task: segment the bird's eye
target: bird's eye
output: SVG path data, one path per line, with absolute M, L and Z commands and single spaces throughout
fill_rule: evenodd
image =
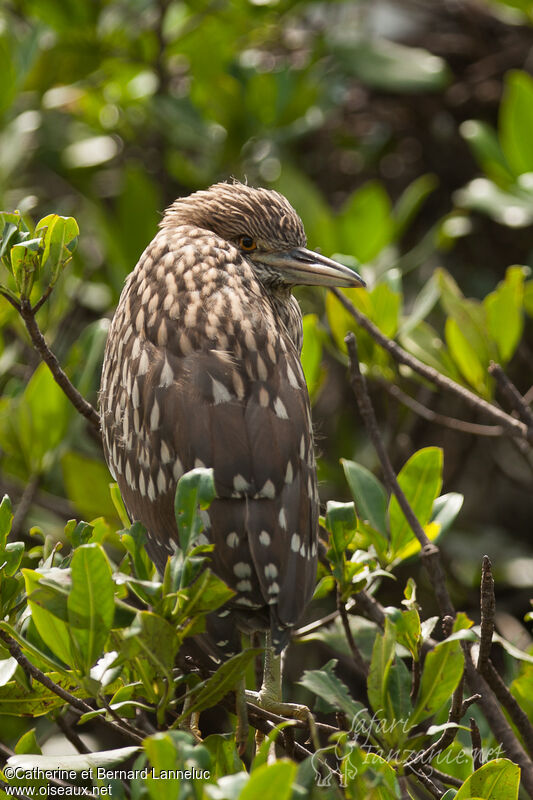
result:
M 252 237 L 248 236 L 241 236 L 239 239 L 239 245 L 241 249 L 247 251 L 251 251 L 255 250 L 257 246 L 255 241 Z

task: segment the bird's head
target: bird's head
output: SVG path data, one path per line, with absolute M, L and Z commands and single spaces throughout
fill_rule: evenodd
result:
M 296 285 L 307 285 L 349 287 L 360 287 L 365 285 L 360 276 L 353 270 L 306 247 L 306 236 L 301 219 L 284 196 L 272 190 L 251 187 L 240 183 L 220 183 L 177 200 L 168 210 L 162 222 L 163 227 L 174 227 L 180 225 L 192 225 L 211 232 L 224 239 L 237 248 L 251 265 L 262 283 L 269 287 L 290 287 Z

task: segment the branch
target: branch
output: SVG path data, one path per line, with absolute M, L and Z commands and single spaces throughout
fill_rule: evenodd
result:
M 533 763 L 518 740 L 503 713 L 491 689 L 482 675 L 478 673 L 474 664 L 468 643 L 464 643 L 463 647 L 465 658 L 465 669 L 467 681 L 471 690 L 481 695 L 478 702 L 497 742 L 501 744 L 507 756 L 520 766 L 522 785 L 529 796 L 533 798 Z
M 396 385 L 383 380 L 379 382 L 390 395 L 403 404 L 419 416 L 428 421 L 459 432 L 473 435 L 491 437 L 500 437 L 504 435 L 505 431 L 502 425 L 486 425 L 470 422 L 440 414 L 425 406 L 409 395 Z
M 516 412 L 520 418 L 528 428 L 533 428 L 533 413 L 514 384 L 509 378 L 499 364 L 491 361 L 488 372 L 494 377 L 507 400 L 509 404 Z
M 366 678 L 368 675 L 368 665 L 365 661 L 354 640 L 351 630 L 348 618 L 346 606 L 341 597 L 341 593 L 337 589 L 337 606 L 341 619 L 344 631 L 356 670 Z
M 0 629 L 0 637 L 4 642 L 12 657 L 16 660 L 26 673 L 62 699 L 71 706 L 79 711 L 83 714 L 95 711 L 92 707 L 84 701 L 64 689 L 59 685 L 53 681 L 44 673 L 29 661 L 16 641 L 4 630 Z M 104 718 L 100 718 L 100 722 L 134 741 L 138 744 L 142 743 L 143 737 L 137 733 L 134 729 L 122 720 L 120 725 L 108 721 Z
M 480 642 L 477 666 L 478 671 L 483 672 L 489 660 L 495 623 L 495 606 L 494 581 L 489 557 L 484 555 L 482 565 L 481 592 L 480 602 L 481 606 Z
M 24 299 L 20 304 L 19 312 L 24 322 L 33 345 L 50 370 L 55 380 L 77 411 L 86 418 L 100 435 L 100 419 L 97 411 L 79 392 L 73 385 L 61 367 L 56 357 L 47 344 L 35 318 L 35 311 L 28 300 Z
M 446 581 L 440 558 L 439 548 L 429 540 L 412 509 L 399 484 L 382 440 L 373 408 L 366 387 L 366 382 L 361 372 L 357 352 L 356 339 L 354 333 L 349 333 L 345 338 L 350 358 L 350 379 L 360 412 L 383 469 L 385 480 L 396 498 L 403 513 L 422 548 L 421 557 L 430 578 L 439 606 L 442 617 L 447 615 L 456 616 L 446 585 Z
M 367 331 L 377 343 L 387 351 L 395 361 L 405 365 L 440 388 L 453 392 L 460 397 L 473 408 L 486 414 L 507 429 L 511 435 L 524 438 L 533 443 L 533 429 L 529 429 L 526 425 L 492 404 L 479 397 L 471 391 L 443 375 L 437 370 L 424 364 L 382 333 L 368 318 L 358 311 L 348 298 L 338 289 L 332 288 L 330 290 L 344 307 L 363 329 Z

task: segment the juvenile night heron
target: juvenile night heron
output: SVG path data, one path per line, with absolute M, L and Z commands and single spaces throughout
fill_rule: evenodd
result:
M 210 567 L 237 593 L 227 606 L 208 619 L 209 656 L 215 665 L 237 648 L 236 631 L 269 631 L 275 652 L 282 651 L 314 590 L 317 557 L 318 497 L 309 397 L 299 358 L 302 345 L 302 317 L 290 288 L 298 284 L 353 287 L 363 285 L 359 276 L 347 267 L 307 249 L 302 222 L 287 200 L 276 192 L 244 185 L 221 183 L 175 201 L 166 212 L 159 231 L 128 278 L 109 332 L 104 362 L 100 400 L 105 455 L 132 519 L 142 521 L 149 534 L 148 552 L 162 571 L 177 535 L 173 503 L 178 478 L 196 466 L 213 467 L 217 496 L 205 517 L 205 534 L 215 546 Z

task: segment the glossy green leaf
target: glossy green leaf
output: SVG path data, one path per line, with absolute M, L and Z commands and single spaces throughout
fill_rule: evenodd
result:
M 471 798 L 481 798 L 485 800 L 517 800 L 520 786 L 520 769 L 518 765 L 505 758 L 497 758 L 486 763 L 467 778 L 455 796 L 455 800 L 471 800 Z
M 514 177 L 506 160 L 496 133 L 491 125 L 479 120 L 467 120 L 460 125 L 460 133 L 468 143 L 476 159 L 486 175 L 497 183 L 505 185 L 510 183 Z
M 71 770 L 78 772 L 91 769 L 95 770 L 99 767 L 110 767 L 115 764 L 120 763 L 139 751 L 139 746 L 128 746 L 120 748 L 102 751 L 97 751 L 86 754 L 64 755 L 46 755 L 28 754 L 11 756 L 8 760 L 9 766 L 26 770 L 36 769 L 57 771 L 62 770 Z
M 430 520 L 433 504 L 441 489 L 442 481 L 443 456 L 441 448 L 429 447 L 417 451 L 406 463 L 398 475 L 398 482 L 420 524 L 424 527 Z M 401 509 L 395 496 L 391 496 L 389 507 L 389 518 L 392 555 L 394 555 L 415 536 Z
M 396 773 L 392 765 L 388 763 L 387 759 L 374 752 L 367 752 L 361 748 L 352 747 L 343 762 L 341 767 L 346 787 L 346 796 L 351 800 L 358 800 L 363 797 L 367 800 L 398 800 L 401 796 L 401 790 Z
M 179 480 L 175 497 L 175 512 L 177 523 L 181 550 L 185 555 L 194 546 L 195 540 L 201 531 L 202 526 L 198 512 L 198 508 L 206 510 L 216 495 L 212 469 L 196 468 L 186 474 Z
M 306 670 L 298 683 L 313 693 L 332 708 L 344 712 L 350 720 L 357 715 L 365 713 L 363 705 L 351 697 L 348 688 L 335 674 L 334 669 L 338 662 L 333 658 L 317 670 Z
M 48 278 L 49 283 L 54 284 L 61 270 L 70 260 L 78 242 L 79 230 L 78 224 L 74 218 L 60 216 L 56 214 L 50 214 L 39 221 L 34 232 L 42 237 L 43 253 L 41 261 L 41 268 L 49 273 Z
M 431 651 L 427 655 L 424 662 L 422 676 L 416 705 L 410 720 L 413 725 L 437 712 L 451 697 L 462 676 L 464 667 L 464 659 L 460 641 L 444 641 L 439 644 Z
M 20 737 L 15 746 L 14 750 L 16 755 L 29 754 L 41 754 L 42 752 L 37 740 L 35 733 L 35 728 L 32 728 Z
M 322 353 L 322 336 L 319 326 L 318 316 L 315 314 L 306 314 L 303 318 L 303 346 L 301 354 L 301 360 L 306 382 L 311 398 L 315 395 L 320 385 Z
M 511 70 L 506 76 L 504 92 L 500 108 L 499 128 L 501 145 L 507 161 L 515 175 L 533 171 L 533 143 L 530 133 L 533 128 L 533 78 L 525 71 Z
M 69 623 L 73 630 L 73 637 L 77 654 L 77 665 L 87 677 L 92 666 L 102 654 L 113 622 L 114 612 L 114 587 L 109 562 L 101 546 L 97 544 L 87 544 L 79 546 L 74 552 L 71 563 L 71 571 L 72 587 L 69 594 L 67 604 Z
M 67 496 L 82 517 L 89 520 L 102 515 L 114 521 L 118 521 L 116 510 L 110 494 L 109 488 L 112 478 L 104 461 L 92 458 L 69 449 L 61 458 L 61 464 Z
M 68 592 L 42 583 L 43 577 L 40 573 L 29 569 L 22 569 L 28 597 L 28 603 L 32 613 L 32 617 L 38 632 L 44 642 L 50 649 L 55 656 L 68 665 L 73 665 L 74 655 L 72 644 L 72 634 L 68 618 L 67 603 Z
M 395 633 L 394 624 L 386 617 L 384 633 L 378 632 L 374 644 L 367 682 L 368 695 L 371 706 L 378 717 L 382 718 L 387 715 L 388 707 L 387 691 L 390 672 L 395 656 Z
M 371 87 L 389 92 L 423 92 L 443 89 L 448 82 L 449 74 L 445 61 L 424 49 L 407 46 L 387 39 L 369 36 L 359 40 L 347 50 L 343 51 L 346 66 L 361 81 Z
M 13 519 L 12 504 L 8 495 L 4 495 L 1 503 L 0 504 L 0 546 L 5 546 L 7 538 L 10 532 Z
M 369 182 L 354 192 L 345 203 L 338 218 L 341 251 L 354 256 L 361 262 L 371 261 L 392 240 L 394 232 L 394 225 L 390 200 L 381 183 L 375 182 Z
M 385 489 L 380 481 L 363 465 L 341 458 L 341 463 L 343 467 L 345 476 L 356 505 L 359 519 L 367 521 L 378 531 L 383 534 L 387 534 L 387 509 L 388 499 Z
M 497 345 L 500 363 L 505 364 L 510 360 L 521 338 L 523 330 L 523 315 L 522 311 L 524 292 L 524 272 L 522 267 L 508 267 L 505 281 L 500 284 L 497 289 L 484 299 L 483 304 L 487 313 L 487 324 L 489 333 Z
M 481 395 L 487 396 L 487 375 L 486 370 L 478 354 L 472 345 L 469 339 L 461 329 L 457 321 L 451 317 L 446 321 L 445 332 L 446 341 L 451 355 L 466 381 Z
M 252 772 L 249 779 L 239 795 L 239 800 L 256 800 L 260 798 L 264 800 L 289 800 L 292 794 L 293 786 L 293 781 L 296 775 L 297 765 L 293 762 L 286 759 L 280 759 L 274 763 L 261 766 Z

